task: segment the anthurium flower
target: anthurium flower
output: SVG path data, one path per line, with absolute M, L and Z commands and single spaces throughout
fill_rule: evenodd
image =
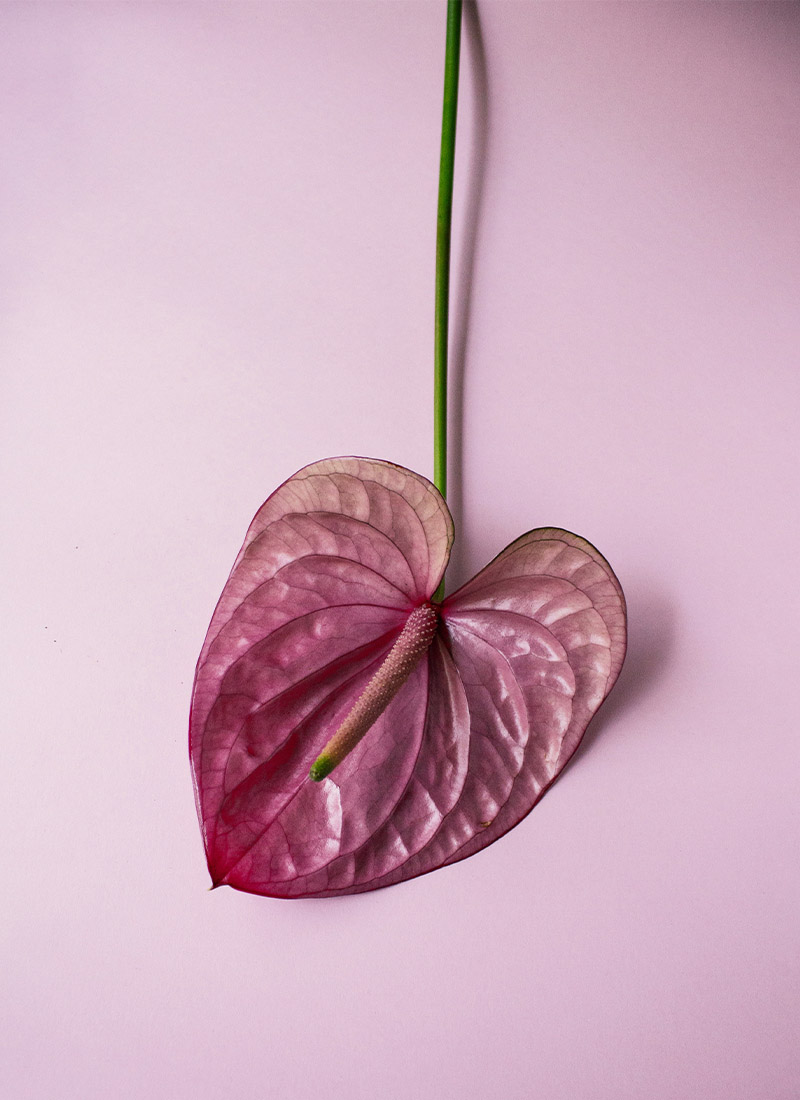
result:
M 217 606 L 197 666 L 191 717 L 190 748 L 198 809 L 212 881 L 259 894 L 289 898 L 357 893 L 396 883 L 468 857 L 498 839 L 524 817 L 565 766 L 620 672 L 626 645 L 625 601 L 619 584 L 606 560 L 584 539 L 557 528 L 534 529 L 515 541 L 469 582 L 439 603 L 433 598 L 448 562 L 454 526 L 444 498 L 426 478 L 389 462 L 349 457 L 324 460 L 304 468 L 279 487 L 256 514 Z

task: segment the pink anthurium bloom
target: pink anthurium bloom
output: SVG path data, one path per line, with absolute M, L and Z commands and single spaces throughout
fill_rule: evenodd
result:
M 322 897 L 377 889 L 463 859 L 496 840 L 525 816 L 574 754 L 590 719 L 616 681 L 626 650 L 626 616 L 623 592 L 607 561 L 586 541 L 558 528 L 536 529 L 519 538 L 467 584 L 437 605 L 431 601 L 446 567 L 453 539 L 453 521 L 441 494 L 422 476 L 384 461 L 348 457 L 323 460 L 298 471 L 271 496 L 255 516 L 214 613 L 197 667 L 191 712 L 190 747 L 198 810 L 213 883 L 274 897 Z

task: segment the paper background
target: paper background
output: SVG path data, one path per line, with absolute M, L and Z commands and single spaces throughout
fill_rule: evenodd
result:
M 253 512 L 276 485 L 305 463 L 339 453 L 384 457 L 431 475 L 433 262 L 444 21 L 441 3 L 5 4 L 0 9 L 3 351 L 3 698 L 1 1094 L 11 1098 L 292 1098 L 464 1100 L 789 1100 L 800 1095 L 798 1044 L 798 383 L 800 360 L 800 17 L 794 4 L 484 3 L 466 12 L 455 221 L 452 503 L 460 535 L 450 585 L 461 581 L 527 528 L 554 523 L 589 537 L 613 563 L 630 601 L 630 654 L 617 688 L 568 771 L 526 821 L 494 847 L 457 866 L 386 891 L 349 899 L 288 904 L 221 890 L 209 894 L 186 757 L 186 718 L 194 663 L 214 604 Z

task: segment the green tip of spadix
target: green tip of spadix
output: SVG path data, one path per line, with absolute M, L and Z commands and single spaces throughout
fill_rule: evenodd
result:
M 328 776 L 335 766 L 335 761 L 328 755 L 323 753 L 319 756 L 311 767 L 309 773 L 312 780 L 316 782 L 320 782 Z

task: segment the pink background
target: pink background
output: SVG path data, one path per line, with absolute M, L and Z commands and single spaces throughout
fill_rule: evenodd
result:
M 464 579 L 526 528 L 554 523 L 584 534 L 610 558 L 629 597 L 631 650 L 617 688 L 572 765 L 531 816 L 496 846 L 455 867 L 383 892 L 347 899 L 289 904 L 208 887 L 187 764 L 186 721 L 193 668 L 211 611 L 253 512 L 276 485 L 305 463 L 334 454 L 376 455 L 430 474 L 432 281 L 444 18 L 440 2 L 6 4 L 0 7 L 5 516 L 3 633 L 2 972 L 0 1095 L 16 1098 L 422 1098 L 426 1100 L 787 1100 L 798 1097 L 798 519 L 796 443 L 800 355 L 800 15 L 795 5 L 482 3 L 465 21 L 455 243 L 454 418 L 454 509 L 460 537 L 450 585 Z

